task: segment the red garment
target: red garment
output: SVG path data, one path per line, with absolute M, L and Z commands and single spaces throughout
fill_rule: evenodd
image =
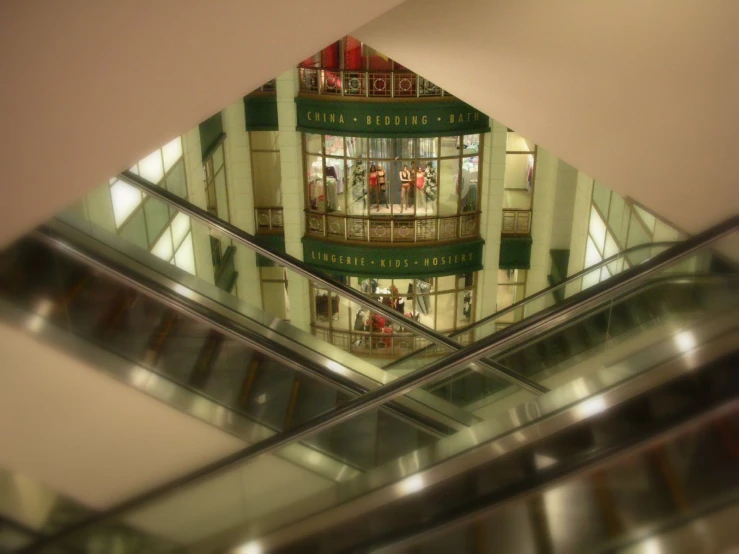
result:
M 369 175 L 369 186 L 372 187 L 376 187 L 377 185 L 377 173 L 372 171 Z
M 425 174 L 425 173 L 421 171 L 417 173 L 416 181 L 416 188 L 420 190 L 424 188 Z

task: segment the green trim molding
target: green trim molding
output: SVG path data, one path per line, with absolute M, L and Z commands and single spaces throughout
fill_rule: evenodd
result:
M 304 261 L 319 269 L 333 274 L 359 276 L 406 278 L 451 275 L 482 270 L 482 250 L 484 241 L 480 239 L 453 243 L 418 246 L 359 245 L 330 242 L 306 236 L 302 238 Z
M 252 95 L 244 97 L 245 117 L 245 126 L 247 131 L 274 131 L 278 130 L 278 121 L 276 97 L 274 94 L 268 95 Z
M 500 250 L 499 265 L 499 269 L 529 269 L 530 265 L 532 241 L 531 237 L 502 237 Z
M 282 253 L 286 253 L 285 239 L 284 234 L 278 233 L 273 234 L 256 234 L 255 239 L 263 245 L 263 246 Z M 277 263 L 261 255 L 257 254 L 257 267 L 274 267 L 278 265 Z
M 460 100 L 437 101 L 339 101 L 297 97 L 297 130 L 303 132 L 347 136 L 415 137 L 434 136 L 445 136 L 490 132 L 489 117 Z
M 221 112 L 218 112 L 203 122 L 199 124 L 199 130 L 201 146 L 201 152 L 203 159 L 206 159 L 208 155 L 213 148 L 221 139 L 224 135 Z

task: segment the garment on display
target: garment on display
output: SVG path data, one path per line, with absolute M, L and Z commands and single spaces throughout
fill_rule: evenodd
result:
M 329 313 L 329 296 L 326 292 L 317 296 L 315 300 L 316 316 L 326 318 L 337 316 L 339 311 L 339 304 L 340 300 L 338 295 L 332 295 L 331 298 L 330 316 Z

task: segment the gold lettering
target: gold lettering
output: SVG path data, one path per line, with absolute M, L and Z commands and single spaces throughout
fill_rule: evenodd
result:
M 372 123 L 372 118 L 369 114 L 367 117 L 367 125 L 371 125 Z
M 326 261 L 328 261 L 329 257 L 328 259 L 328 254 L 324 254 L 323 256 L 323 260 Z
M 462 121 L 463 123 L 463 115 L 461 112 L 458 116 L 458 120 L 457 121 L 461 123 Z
M 417 115 L 416 117 L 415 115 L 411 117 L 411 121 L 412 125 L 417 125 L 418 121 Z
M 365 258 L 362 258 L 361 261 L 361 266 L 365 266 Z
M 385 116 L 385 124 L 386 126 L 390 125 L 391 120 L 390 116 Z
M 408 259 L 405 259 L 404 261 L 406 269 L 407 268 L 409 267 L 409 263 Z
M 352 259 L 351 257 L 347 257 L 347 265 L 352 265 Z
M 396 115 L 394 118 L 394 123 L 397 127 L 400 123 L 400 117 Z
M 339 123 L 344 123 L 344 121 L 343 114 L 340 114 L 339 119 Z
M 311 114 L 311 112 L 308 112 L 307 115 L 307 119 L 310 121 L 312 121 Z
M 467 119 L 468 123 L 470 121 L 471 113 L 472 112 L 467 112 Z
M 477 121 L 478 121 L 480 116 L 480 112 L 475 112 L 474 116 L 474 120 Z
M 445 265 L 446 263 L 446 259 L 447 259 L 446 257 L 442 257 L 441 260 L 441 265 Z
M 316 121 L 320 121 L 320 116 L 322 115 L 318 112 L 314 112 L 314 120 Z
M 462 254 L 462 262 L 466 262 L 466 258 L 465 254 Z
M 336 261 L 336 255 L 332 254 L 331 256 L 331 260 L 334 264 Z
M 377 115 L 376 118 L 376 125 L 378 125 L 378 127 L 381 123 L 381 116 Z
M 424 260 L 424 266 L 428 267 L 429 265 L 429 259 L 427 258 L 425 259 Z
M 395 261 L 395 268 L 400 267 L 401 263 L 401 260 L 397 259 Z
M 408 123 L 408 117 L 406 114 L 404 117 L 404 123 L 407 127 Z
M 432 261 L 434 266 L 438 265 L 438 258 L 434 257 Z
M 385 266 L 385 260 L 383 259 L 381 259 L 381 267 L 384 268 Z
M 339 259 L 339 263 L 343 265 L 344 263 L 344 257 L 342 254 Z
M 450 123 L 454 123 L 455 121 L 455 119 L 454 114 L 450 114 Z
M 426 115 L 425 115 L 423 116 L 422 117 L 422 124 L 425 125 L 426 125 L 428 120 Z
M 335 122 L 335 114 L 331 113 L 333 114 L 330 114 L 330 122 Z
M 454 263 L 459 263 L 459 257 L 460 256 L 456 255 L 454 257 Z M 464 254 L 463 256 L 463 262 L 464 260 Z

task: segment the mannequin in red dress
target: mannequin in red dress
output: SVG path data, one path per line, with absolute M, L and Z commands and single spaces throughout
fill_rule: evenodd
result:
M 377 168 L 373 163 L 370 167 L 369 177 L 368 180 L 370 196 L 370 206 L 373 202 L 376 203 L 376 210 L 379 211 L 379 196 L 378 181 Z

